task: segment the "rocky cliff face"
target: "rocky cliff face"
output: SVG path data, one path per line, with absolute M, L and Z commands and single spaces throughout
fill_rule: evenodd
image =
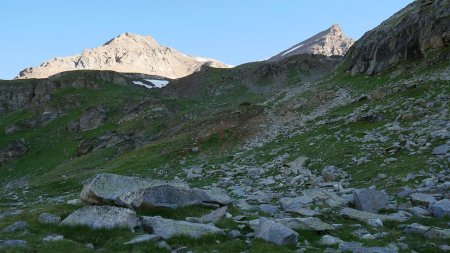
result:
M 345 36 L 338 24 L 335 24 L 329 28 L 330 29 L 325 30 L 302 42 L 268 59 L 268 61 L 277 61 L 293 55 L 308 54 L 331 56 L 343 56 L 349 49 L 353 44 L 354 40 L 350 38 Z
M 110 71 L 97 72 L 95 71 L 87 71 L 83 73 L 72 74 L 71 72 L 62 73 L 52 76 L 51 78 L 39 80 L 29 80 L 3 81 L 0 86 L 0 113 L 13 112 L 27 109 L 42 110 L 46 107 L 46 103 L 51 99 L 51 93 L 58 89 L 71 87 L 74 88 L 96 88 L 99 82 L 105 82 L 114 83 L 122 85 L 131 85 L 132 83 L 129 78 L 122 74 Z
M 419 0 L 412 3 L 397 13 L 374 29 L 368 32 L 359 40 L 355 43 L 346 56 L 346 60 L 348 64 L 347 70 L 353 74 L 361 73 L 371 75 L 378 73 L 392 64 L 405 60 L 413 60 L 423 58 L 428 51 L 437 50 L 450 46 L 450 0 Z
M 151 36 L 144 36 L 128 33 L 124 33 L 106 43 L 102 46 L 92 49 L 86 49 L 79 55 L 67 57 L 58 57 L 43 63 L 38 67 L 33 67 L 27 68 L 20 72 L 16 79 L 41 78 L 45 78 L 61 72 L 73 70 L 111 70 L 126 73 L 141 73 L 162 76 L 170 78 L 179 78 L 190 74 L 196 71 L 203 65 L 220 68 L 226 68 L 230 66 L 215 60 L 206 58 L 189 56 L 181 53 L 174 49 L 160 45 Z

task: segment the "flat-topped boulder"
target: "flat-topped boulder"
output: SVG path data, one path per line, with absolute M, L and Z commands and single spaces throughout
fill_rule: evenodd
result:
M 280 223 L 289 228 L 294 229 L 308 230 L 317 231 L 330 231 L 336 229 L 331 225 L 329 224 L 324 222 L 318 218 L 312 217 L 308 217 L 304 218 L 286 218 L 276 219 L 276 222 Z
M 379 214 L 357 210 L 355 209 L 346 207 L 341 210 L 340 214 L 344 217 L 361 221 L 368 223 L 370 221 L 368 220 L 379 219 L 382 221 L 394 221 L 403 222 L 409 219 L 409 217 L 402 213 L 395 213 L 387 215 Z
M 169 239 L 175 236 L 180 235 L 187 236 L 193 238 L 199 238 L 205 235 L 209 235 L 214 234 L 225 235 L 224 231 L 218 228 L 211 224 L 203 224 L 177 220 L 167 219 L 157 216 L 155 217 L 143 216 L 141 220 L 143 225 L 145 229 L 150 231 L 154 234 L 159 236 L 164 239 Z
M 92 178 L 84 182 L 82 191 L 80 197 L 83 201 L 91 204 L 104 205 L 113 205 L 134 208 L 165 207 L 172 208 L 200 204 L 211 204 L 226 205 L 231 203 L 231 199 L 223 190 L 216 188 L 206 190 L 195 188 L 190 188 L 187 184 L 180 182 L 172 182 L 156 180 L 151 180 L 135 177 L 124 176 L 112 174 L 97 174 Z
M 74 212 L 67 217 L 60 223 L 61 225 L 76 226 L 87 226 L 93 229 L 104 229 L 123 228 L 127 228 L 133 231 L 140 227 L 140 222 L 135 212 L 125 208 L 110 206 L 87 206 L 79 209 Z
M 414 193 L 410 195 L 410 197 L 412 202 L 415 203 L 428 206 L 430 204 L 437 202 L 436 198 L 432 195 L 431 194 L 419 193 Z
M 284 218 L 274 219 L 273 221 L 282 225 L 288 228 L 293 229 L 307 230 L 316 231 L 327 231 L 336 230 L 333 226 L 329 224 L 324 222 L 318 218 L 312 217 L 307 217 L 303 218 Z M 258 227 L 260 222 L 260 219 L 256 219 L 248 222 L 249 226 L 256 231 Z

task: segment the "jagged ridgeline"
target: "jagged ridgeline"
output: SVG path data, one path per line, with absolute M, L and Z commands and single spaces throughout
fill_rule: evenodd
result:
M 102 46 L 77 56 L 52 60 L 42 66 L 22 71 L 17 80 L 0 80 L 0 252 L 361 252 L 448 252 L 450 203 L 450 124 L 449 113 L 450 83 L 450 0 L 424 0 L 413 2 L 355 42 L 336 25 L 264 61 L 248 63 L 231 68 L 197 58 L 175 54 L 175 50 L 158 45 L 152 38 L 128 34 L 121 35 Z M 135 59 L 132 53 L 148 49 L 153 58 Z M 123 52 L 123 56 L 107 54 L 110 50 Z

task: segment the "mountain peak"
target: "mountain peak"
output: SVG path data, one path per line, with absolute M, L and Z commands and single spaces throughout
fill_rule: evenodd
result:
M 331 35 L 341 36 L 345 36 L 341 28 L 338 24 L 334 24 L 328 29 L 328 33 Z
M 268 61 L 277 61 L 293 55 L 306 54 L 318 54 L 328 56 L 343 56 L 353 44 L 354 40 L 348 37 L 346 37 L 341 28 L 338 24 L 333 24 L 331 27 L 315 35 L 308 39 L 303 41 L 280 53 L 268 59 Z
M 154 46 L 159 45 L 155 39 L 153 37 L 149 36 L 145 36 L 128 32 L 125 32 L 112 39 L 104 44 L 104 46 L 108 45 L 119 44 L 134 44 L 138 43 L 145 44 L 149 44 Z
M 39 78 L 45 78 L 58 73 L 66 71 L 79 70 L 109 70 L 128 73 L 140 73 L 161 76 L 171 78 L 179 78 L 190 74 L 201 69 L 203 65 L 219 68 L 227 68 L 231 66 L 212 59 L 185 55 L 174 49 L 161 45 L 150 36 L 144 36 L 127 32 L 121 34 L 105 43 L 101 46 L 91 49 L 85 49 L 81 54 L 67 57 L 58 57 L 45 62 L 38 67 L 33 67 L 27 68 L 20 72 L 16 79 Z

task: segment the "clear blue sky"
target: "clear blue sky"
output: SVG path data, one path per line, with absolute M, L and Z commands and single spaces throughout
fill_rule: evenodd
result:
M 85 48 L 93 48 L 124 32 L 129 32 L 152 36 L 160 43 L 177 49 L 182 52 L 193 55 L 215 58 L 229 64 L 236 65 L 246 62 L 259 60 L 269 57 L 327 28 L 335 23 L 340 24 L 347 36 L 357 39 L 413 0 L 251 0 L 107 0 L 2 0 L 0 6 L 0 53 L 1 57 L 0 70 L 0 79 L 11 79 L 25 67 L 38 65 L 44 61 L 57 56 L 66 56 L 80 53 Z

